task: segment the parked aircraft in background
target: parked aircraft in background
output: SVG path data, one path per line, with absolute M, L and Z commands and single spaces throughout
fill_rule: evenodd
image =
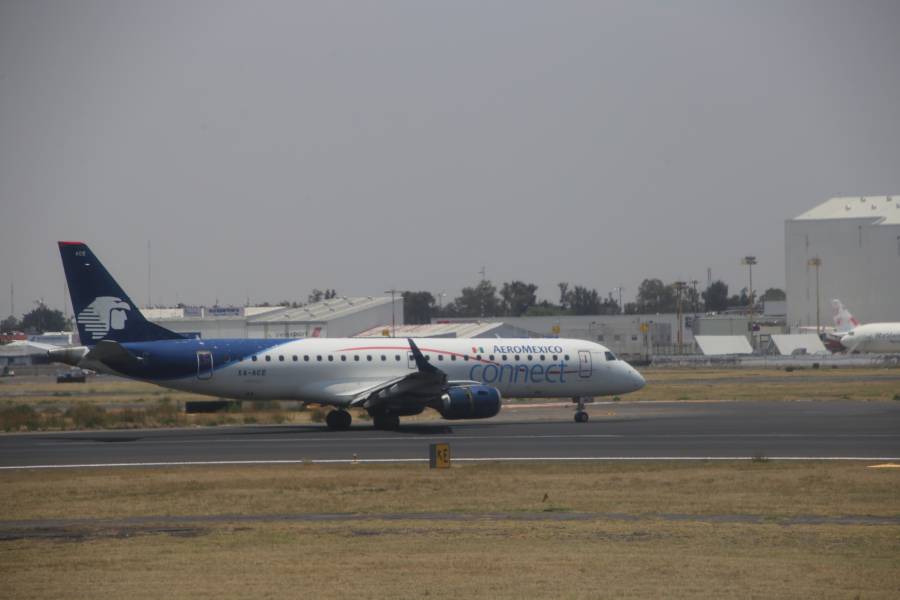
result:
M 239 400 L 296 400 L 333 406 L 325 421 L 331 429 L 345 429 L 351 425 L 350 407 L 365 408 L 378 428 L 397 428 L 401 416 L 414 415 L 431 406 L 447 419 L 493 418 L 500 410 L 503 397 L 571 397 L 579 403 L 575 421 L 588 421 L 583 403 L 595 396 L 623 394 L 643 388 L 645 381 L 639 373 L 600 344 L 574 339 L 471 339 L 323 338 L 289 339 L 189 339 L 148 321 L 83 242 L 58 242 L 83 347 L 49 352 L 54 359 L 87 368 L 115 374 L 179 390 Z
M 835 319 L 836 331 L 844 333 L 840 337 L 840 344 L 850 352 L 871 353 L 889 353 L 900 352 L 900 322 L 860 324 L 842 304 L 840 300 L 834 299 L 832 303 L 835 310 Z

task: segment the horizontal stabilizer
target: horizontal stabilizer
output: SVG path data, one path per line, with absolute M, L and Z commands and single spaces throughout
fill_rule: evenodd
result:
M 101 340 L 92 348 L 88 354 L 84 357 L 86 361 L 96 361 L 116 371 L 123 371 L 133 369 L 141 364 L 141 359 L 133 354 L 118 342 L 110 340 Z

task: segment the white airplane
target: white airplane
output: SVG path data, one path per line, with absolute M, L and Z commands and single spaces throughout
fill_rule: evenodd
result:
M 835 323 L 837 332 L 845 332 L 840 338 L 840 344 L 850 352 L 869 353 L 889 353 L 900 352 L 900 322 L 895 322 L 860 324 L 842 304 L 840 300 L 834 299 L 832 303 L 835 310 Z M 848 329 L 848 325 L 853 327 Z
M 586 422 L 585 402 L 596 396 L 623 394 L 643 388 L 646 380 L 634 369 L 600 344 L 574 339 L 408 339 L 384 338 L 232 339 L 189 339 L 146 320 L 88 247 L 80 242 L 59 242 L 59 246 L 83 347 L 49 352 L 52 358 L 82 367 L 132 378 L 179 390 L 241 400 L 296 400 L 333 406 L 325 421 L 331 429 L 347 429 L 351 423 L 350 407 L 364 408 L 372 417 L 375 428 L 396 428 L 401 416 L 420 414 L 427 406 L 435 409 L 446 419 L 490 418 L 499 413 L 503 397 L 570 397 L 578 403 L 575 421 Z

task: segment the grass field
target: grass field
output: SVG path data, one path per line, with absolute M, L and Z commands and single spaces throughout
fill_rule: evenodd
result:
M 433 597 L 692 598 L 894 598 L 900 595 L 900 469 L 870 469 L 860 463 L 706 463 L 486 464 L 458 466 L 443 472 L 410 465 L 289 466 L 0 472 L 3 519 L 0 523 L 0 572 L 4 597 L 131 598 Z M 305 513 L 347 513 L 355 518 L 311 521 L 291 517 Z M 875 524 L 845 523 L 827 518 L 872 516 L 893 519 Z M 11 520 L 63 519 L 62 523 L 11 527 Z
M 87 384 L 57 384 L 50 381 L 18 380 L 0 380 L 0 431 L 183 426 L 196 425 L 207 426 L 250 423 L 302 423 L 321 420 L 321 411 L 281 410 L 276 403 L 245 403 L 241 409 L 226 413 L 186 415 L 179 409 L 186 401 L 211 399 L 203 396 L 169 390 L 150 384 L 109 377 L 91 378 Z M 662 369 L 648 368 L 643 370 L 648 383 L 644 389 L 622 397 L 621 401 L 661 401 L 810 400 L 900 400 L 900 369 L 840 369 L 787 371 L 774 369 Z M 438 416 L 431 411 L 427 411 L 417 419 L 432 419 Z M 366 418 L 360 411 L 354 418 Z

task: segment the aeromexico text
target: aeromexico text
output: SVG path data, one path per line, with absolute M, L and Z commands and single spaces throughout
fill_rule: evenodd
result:
M 503 346 L 493 345 L 493 352 L 499 354 L 559 354 L 563 353 L 563 348 L 558 345 L 539 346 L 527 345 Z

